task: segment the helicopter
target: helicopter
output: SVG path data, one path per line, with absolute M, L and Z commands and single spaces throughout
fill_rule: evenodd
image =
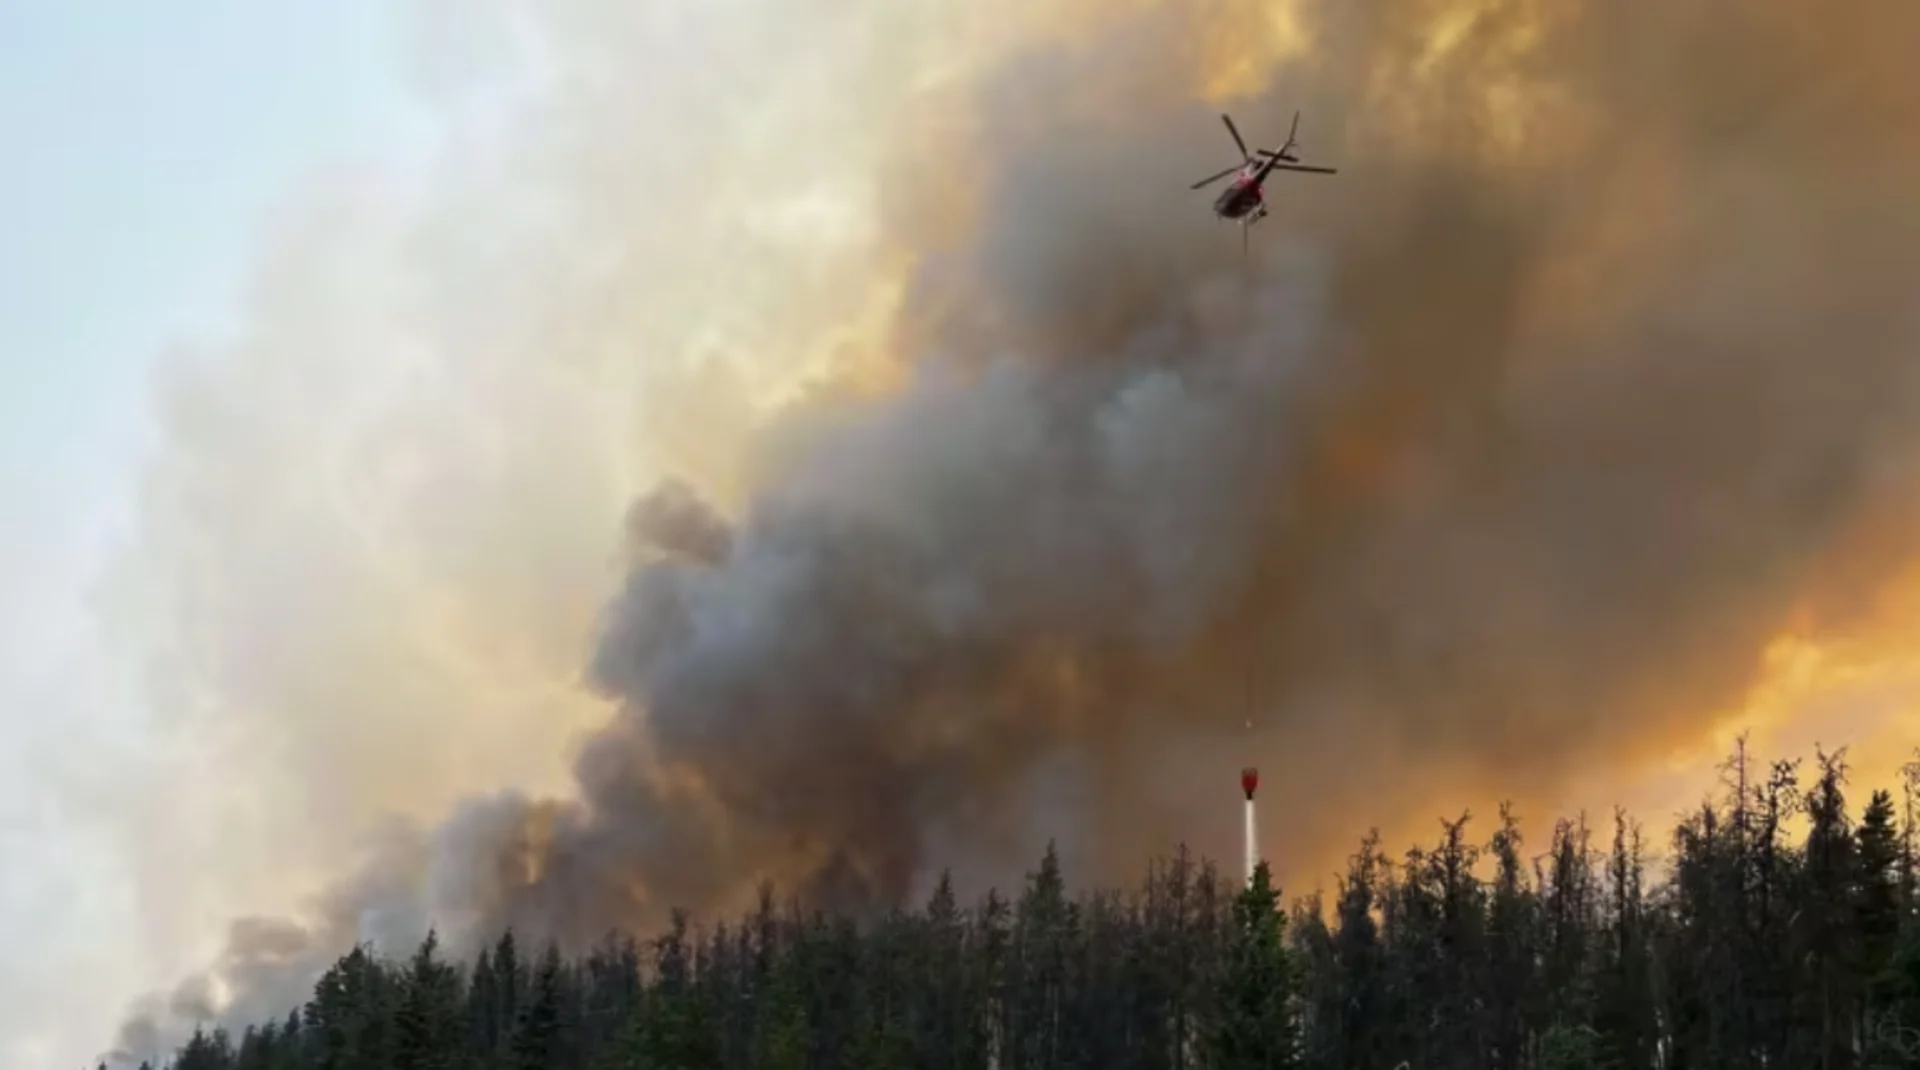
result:
M 1223 113 L 1221 119 L 1243 155 L 1243 163 L 1227 169 L 1194 183 L 1190 188 L 1197 190 L 1229 176 L 1237 176 L 1214 201 L 1212 208 L 1218 219 L 1241 222 L 1244 256 L 1248 228 L 1269 214 L 1262 184 L 1275 169 L 1335 175 L 1338 169 L 1300 164 L 1291 150 L 1297 146 L 1297 135 L 1300 113 L 1296 110 L 1287 141 L 1279 150 L 1249 150 L 1230 117 Z

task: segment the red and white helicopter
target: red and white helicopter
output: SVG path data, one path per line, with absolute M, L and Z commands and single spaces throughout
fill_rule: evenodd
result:
M 1190 188 L 1197 190 L 1231 175 L 1237 176 L 1214 201 L 1213 210 L 1220 219 L 1238 221 L 1242 224 L 1244 254 L 1248 228 L 1268 214 L 1263 187 L 1264 181 L 1275 169 L 1326 174 L 1338 173 L 1334 168 L 1301 165 L 1291 151 L 1295 147 L 1299 116 L 1296 111 L 1287 141 L 1279 151 L 1261 149 L 1250 151 L 1229 116 L 1222 114 L 1221 118 L 1242 153 L 1244 162 L 1193 184 Z

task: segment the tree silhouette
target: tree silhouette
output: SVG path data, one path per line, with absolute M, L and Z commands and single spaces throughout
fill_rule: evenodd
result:
M 1829 1070 L 1889 1070 L 1920 1065 L 1920 902 L 1913 883 L 1918 761 L 1900 791 L 1874 791 L 1856 820 L 1847 802 L 1845 753 L 1817 754 L 1812 783 L 1802 785 L 1799 762 L 1753 763 L 1743 741 L 1726 765 L 1725 791 L 1677 821 L 1659 880 L 1652 880 L 1640 826 L 1617 812 L 1604 850 L 1580 816 L 1555 823 L 1536 859 L 1510 808 L 1481 844 L 1463 814 L 1393 862 L 1369 834 L 1324 895 L 1314 892 L 1285 905 L 1266 864 L 1239 890 L 1183 849 L 1150 863 L 1136 888 L 1074 891 L 1051 844 L 1013 900 L 996 891 L 963 905 L 944 876 L 923 905 L 850 918 L 782 902 L 768 888 L 747 917 L 697 924 L 683 913 L 646 941 L 616 933 L 576 957 L 547 946 L 529 969 L 517 933 L 501 933 L 468 963 L 446 958 L 434 933 L 398 963 L 356 946 L 324 972 L 304 1005 L 282 1018 L 200 1029 L 162 1065 L 169 1070 L 866 1070 L 909 1066 L 948 1070 L 1228 1070 L 1287 1067 L 1308 1070 L 1717 1070 L 1766 1066 Z

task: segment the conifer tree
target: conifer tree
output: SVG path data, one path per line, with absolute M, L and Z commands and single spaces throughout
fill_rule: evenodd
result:
M 1798 966 L 1805 974 L 1794 987 L 1797 1028 L 1794 1044 L 1788 1049 L 1795 1064 L 1814 1070 L 1835 1070 L 1852 1067 L 1861 987 L 1860 957 L 1855 900 L 1857 861 L 1854 854 L 1855 842 L 1844 800 L 1844 752 L 1832 755 L 1819 754 L 1820 775 L 1805 802 L 1809 825 L 1791 935 Z
M 1857 891 L 1855 922 L 1861 944 L 1861 971 L 1868 980 L 1877 977 L 1888 965 L 1901 931 L 1901 847 L 1892 794 L 1885 789 L 1873 792 L 1856 831 Z
M 1257 863 L 1251 881 L 1233 902 L 1233 935 L 1220 981 L 1207 1064 L 1210 1070 L 1289 1070 L 1300 1065 L 1294 994 L 1295 979 L 1284 936 L 1285 917 L 1266 862 Z
M 529 995 L 515 1024 L 511 1043 L 513 1070 L 555 1070 L 562 1050 L 562 1038 L 560 1034 L 562 1005 L 562 963 L 557 950 L 550 947 L 544 956 L 531 984 Z
M 711 1016 L 696 990 L 687 916 L 684 912 L 674 911 L 668 932 L 657 940 L 655 953 L 658 978 L 648 1001 L 648 1013 L 638 1018 L 629 1049 L 632 1067 L 671 1070 L 715 1070 L 721 1065 L 719 1047 L 712 1029 Z
M 228 1035 L 225 1030 L 217 1028 L 210 1033 L 197 1028 L 180 1052 L 174 1065 L 174 1070 L 232 1070 L 235 1054 Z
M 463 1039 L 460 1027 L 461 995 L 459 970 L 439 958 L 438 932 L 429 931 L 402 977 L 394 1033 L 394 1065 L 397 1070 L 447 1070 L 455 1065 Z
M 1521 862 L 1522 834 L 1510 805 L 1501 807 L 1501 825 L 1490 844 L 1496 867 L 1487 925 L 1488 1066 L 1497 1070 L 1518 1070 L 1524 1058 L 1530 1009 L 1537 995 L 1534 974 L 1536 921 Z

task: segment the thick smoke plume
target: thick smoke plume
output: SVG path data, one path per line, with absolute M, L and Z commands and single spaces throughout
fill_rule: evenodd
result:
M 580 551 L 583 571 L 606 560 L 553 518 L 573 506 L 613 545 L 620 515 L 580 487 L 641 478 L 626 517 L 627 569 L 581 662 L 615 712 L 579 746 L 567 792 L 474 796 L 444 824 L 399 832 L 301 928 L 246 922 L 215 973 L 241 1019 L 297 994 L 314 965 L 356 937 L 408 938 L 432 922 L 464 943 L 509 926 L 572 944 L 657 923 L 670 906 L 723 910 L 768 878 L 799 894 L 852 907 L 915 895 L 932 868 L 956 863 L 972 881 L 1006 876 L 1053 834 L 1086 874 L 1121 873 L 1178 839 L 1230 858 L 1236 770 L 1261 765 L 1269 857 L 1310 856 L 1365 821 L 1490 775 L 1536 799 L 1580 768 L 1626 765 L 1703 734 L 1753 680 L 1769 640 L 1790 629 L 1839 635 L 1916 550 L 1910 508 L 1919 443 L 1920 111 L 1900 44 L 1920 34 L 1920 9 L 1892 3 L 1665 4 L 1302 0 L 1280 26 L 1264 3 L 1084 5 L 1064 1 L 943 16 L 909 5 L 764 12 L 822 59 L 762 71 L 673 18 L 712 71 L 805 92 L 883 93 L 844 143 L 867 188 L 872 228 L 810 273 L 805 258 L 703 261 L 772 324 L 729 323 L 730 343 L 858 371 L 791 400 L 712 481 L 608 464 L 479 518 Z M 585 144 L 617 124 L 662 124 L 631 162 L 584 168 L 597 182 L 652 177 L 663 209 L 755 211 L 754 187 L 782 181 L 777 158 L 676 163 L 673 130 L 728 117 L 699 93 L 623 115 L 617 42 L 662 30 L 601 13 L 592 49 L 553 47 L 565 87 L 608 109 L 572 132 Z M 1217 104 L 1257 143 L 1277 142 L 1298 107 L 1304 151 L 1339 177 L 1279 176 L 1250 261 L 1185 184 L 1232 161 Z M 657 329 L 639 313 L 605 313 L 590 278 L 608 256 L 660 257 L 659 236 L 607 217 L 545 251 L 579 299 L 547 311 L 620 326 L 622 339 L 554 343 L 567 368 L 636 359 Z M 489 378 L 488 307 L 467 307 L 476 355 L 445 388 L 491 398 L 511 457 L 548 469 L 522 417 L 557 431 L 555 470 L 580 432 Z M 502 578 L 475 573 L 475 610 L 568 621 L 587 572 Z M 435 531 L 445 554 L 500 561 L 497 532 L 450 520 Z M 165 1032 L 214 1009 L 189 989 L 137 1025 Z M 398 763 L 431 749 L 373 734 L 362 743 Z M 665 316 L 686 271 L 632 299 Z M 565 43 L 595 8 L 575 4 L 542 31 Z M 698 413 L 675 432 L 711 462 Z

